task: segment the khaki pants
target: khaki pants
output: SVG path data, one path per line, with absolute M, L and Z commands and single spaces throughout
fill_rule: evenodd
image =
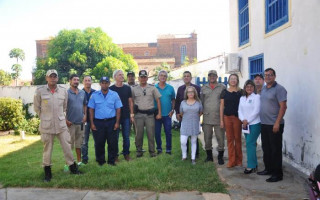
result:
M 72 155 L 70 140 L 70 134 L 68 133 L 68 129 L 63 132 L 58 134 L 50 134 L 42 133 L 41 135 L 41 139 L 44 145 L 43 154 L 43 166 L 50 166 L 51 164 L 51 159 L 54 141 L 54 137 L 57 136 L 58 139 L 63 150 L 65 159 L 67 164 L 71 166 L 74 162 L 73 153 Z
M 202 128 L 204 133 L 205 149 L 206 150 L 212 150 L 212 145 L 213 129 L 214 127 L 214 130 L 218 145 L 217 150 L 218 151 L 224 151 L 224 146 L 225 130 L 221 128 L 220 129 L 220 125 L 217 125 L 203 124 Z
M 155 134 L 155 122 L 154 115 L 150 115 L 138 113 L 135 116 L 135 123 L 137 132 L 136 134 L 135 141 L 137 149 L 137 152 L 140 153 L 142 152 L 143 141 L 144 133 L 144 127 L 146 127 L 147 134 L 148 140 L 149 153 L 152 154 L 156 153 L 155 152 L 155 144 L 154 140 Z
M 73 124 L 69 127 L 68 127 L 71 138 L 71 147 L 72 149 L 77 148 L 81 148 L 83 143 L 84 135 L 84 131 L 85 129 L 84 124 L 82 125 Z M 82 126 L 82 131 L 81 129 Z

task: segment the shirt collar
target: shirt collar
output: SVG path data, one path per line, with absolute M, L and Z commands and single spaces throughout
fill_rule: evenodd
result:
M 164 88 L 160 88 L 159 83 L 158 83 L 154 86 L 160 89 L 165 89 L 167 87 L 167 83 L 165 83 L 165 87 Z
M 48 85 L 48 83 L 46 86 L 48 91 L 52 91 L 51 90 Z M 55 91 L 58 91 L 58 84 L 55 89 Z

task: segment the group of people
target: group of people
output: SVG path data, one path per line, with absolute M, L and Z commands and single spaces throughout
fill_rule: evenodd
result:
M 101 89 L 97 91 L 91 88 L 92 81 L 90 76 L 84 76 L 83 81 L 83 90 L 78 89 L 80 81 L 79 76 L 74 74 L 69 77 L 70 86 L 68 90 L 58 84 L 58 74 L 56 70 L 49 70 L 46 74 L 47 85 L 39 87 L 36 91 L 34 98 L 34 108 L 40 119 L 40 126 L 41 138 L 44 144 L 43 159 L 43 165 L 45 173 L 45 181 L 49 182 L 52 178 L 51 169 L 51 157 L 54 138 L 56 135 L 62 146 L 66 162 L 65 168 L 73 174 L 81 174 L 77 167 L 88 163 L 88 143 L 91 130 L 94 142 L 96 162 L 100 165 L 108 164 L 115 165 L 118 160 L 119 152 L 118 142 L 120 131 L 123 139 L 123 149 L 122 153 L 126 161 L 130 161 L 130 131 L 133 126 L 135 134 L 136 156 L 141 158 L 145 152 L 143 145 L 144 131 L 146 130 L 148 141 L 148 150 L 151 157 L 162 153 L 161 129 L 164 128 L 166 142 L 165 153 L 172 155 L 172 116 L 176 112 L 176 118 L 181 122 L 180 137 L 182 156 L 182 161 L 187 159 L 190 135 L 191 149 L 191 163 L 196 165 L 196 159 L 199 155 L 199 147 L 198 136 L 201 132 L 200 118 L 203 114 L 202 128 L 204 135 L 205 148 L 207 156 L 205 162 L 213 162 L 212 141 L 214 130 L 218 145 L 218 165 L 224 165 L 224 142 L 226 133 L 229 161 L 226 167 L 242 166 L 241 131 L 245 132 L 248 162 L 244 173 L 248 174 L 257 171 L 256 142 L 261 131 L 265 170 L 257 173 L 261 175 L 273 175 L 266 181 L 271 182 L 282 180 L 282 136 L 284 124 L 283 118 L 286 108 L 286 90 L 275 81 L 275 70 L 267 68 L 264 75 L 257 74 L 254 81 L 247 80 L 242 91 L 239 86 L 239 77 L 235 74 L 231 74 L 228 81 L 229 87 L 217 82 L 218 75 L 215 70 L 210 70 L 208 74 L 208 83 L 201 88 L 191 83 L 192 75 L 188 70 L 183 73 L 184 84 L 178 88 L 176 96 L 173 86 L 167 83 L 168 73 L 164 70 L 159 71 L 158 76 L 159 83 L 154 85 L 148 84 L 148 74 L 146 70 L 140 70 L 138 77 L 139 84 L 135 84 L 135 72 L 127 72 L 128 84 L 124 84 L 125 79 L 123 70 L 115 70 L 112 75 L 115 82 L 111 87 L 109 77 L 101 77 L 100 82 Z M 73 159 L 72 149 L 76 149 L 77 163 Z M 105 145 L 107 141 L 107 161 L 105 155 Z

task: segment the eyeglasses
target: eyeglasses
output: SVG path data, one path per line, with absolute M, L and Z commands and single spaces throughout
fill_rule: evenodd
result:
M 192 93 L 193 94 L 195 92 L 191 91 L 187 91 L 188 94 Z
M 275 75 L 271 74 L 264 74 L 265 77 L 273 77 Z
M 146 89 L 144 89 L 143 92 L 144 96 L 146 96 Z

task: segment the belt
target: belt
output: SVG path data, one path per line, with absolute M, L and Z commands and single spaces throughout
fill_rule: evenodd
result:
M 101 121 L 110 121 L 116 119 L 116 117 L 114 117 L 110 118 L 100 119 L 95 118 L 94 120 Z

